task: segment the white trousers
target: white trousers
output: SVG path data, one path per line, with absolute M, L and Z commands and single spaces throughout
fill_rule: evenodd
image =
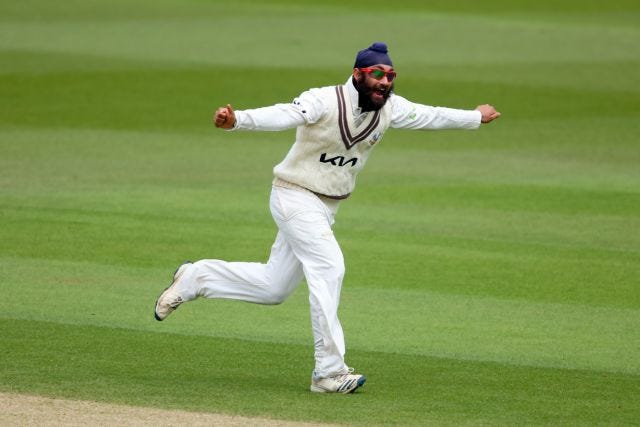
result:
M 342 282 L 345 271 L 343 255 L 331 229 L 339 202 L 319 197 L 309 191 L 273 186 L 270 199 L 270 210 L 279 230 L 266 264 L 245 262 L 228 262 L 220 260 L 202 260 L 194 263 L 184 274 L 181 282 L 191 294 L 183 295 L 187 300 L 198 297 L 232 299 L 261 304 L 280 304 L 298 287 L 304 277 L 308 283 L 311 320 L 315 352 L 315 362 L 314 377 L 325 377 L 348 372 L 344 359 L 345 348 L 343 331 L 338 318 L 338 309 Z

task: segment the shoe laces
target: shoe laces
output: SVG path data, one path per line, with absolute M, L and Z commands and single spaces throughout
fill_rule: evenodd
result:
M 319 381 L 323 379 L 326 379 L 341 382 L 341 383 L 347 380 L 349 376 L 354 374 L 355 369 L 352 367 L 348 367 L 346 373 L 341 374 L 337 374 L 330 377 L 318 378 L 315 377 L 315 370 L 312 377 L 314 382 L 315 381 Z
M 349 367 L 346 373 L 337 375 L 335 378 L 337 380 L 342 382 L 348 379 L 349 376 L 353 374 L 355 370 L 353 367 Z

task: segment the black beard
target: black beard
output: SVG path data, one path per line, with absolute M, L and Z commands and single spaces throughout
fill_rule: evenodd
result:
M 387 100 L 394 88 L 394 85 L 392 84 L 390 89 L 385 95 L 383 103 L 379 104 L 372 101 L 372 97 L 371 96 L 375 88 L 370 88 L 366 86 L 365 82 L 366 76 L 362 75 L 359 81 L 353 75 L 352 82 L 359 94 L 358 101 L 359 106 L 363 112 L 376 111 L 381 109 L 385 105 Z

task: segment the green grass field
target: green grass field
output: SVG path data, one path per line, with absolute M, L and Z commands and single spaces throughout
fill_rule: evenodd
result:
M 146 406 L 356 425 L 633 425 L 640 421 L 640 84 L 640 3 L 634 0 L 451 1 L 248 1 L 0 1 L 0 312 L 0 391 Z M 287 153 L 295 133 L 226 133 L 213 127 L 209 118 L 216 107 L 231 102 L 237 110 L 289 101 L 305 89 L 346 82 L 358 50 L 379 39 L 387 42 L 398 73 L 396 92 L 419 103 L 465 108 L 492 102 L 502 113 L 501 119 L 477 131 L 417 132 L 390 130 L 372 156 L 353 196 L 341 206 L 335 229 L 348 263 L 340 314 L 347 340 L 347 362 L 369 377 L 366 386 L 355 395 L 314 395 L 307 390 L 313 362 L 306 285 L 281 306 L 266 307 L 226 301 L 200 300 L 186 305 L 164 323 L 153 321 L 153 303 L 184 259 L 266 260 L 276 230 L 267 209 L 272 167 Z

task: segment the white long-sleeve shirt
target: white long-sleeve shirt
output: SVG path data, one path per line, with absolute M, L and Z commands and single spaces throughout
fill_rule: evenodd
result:
M 318 89 L 311 89 L 304 92 L 288 104 L 278 104 L 271 106 L 248 110 L 236 111 L 236 123 L 233 130 L 246 130 L 279 131 L 316 123 L 328 113 L 328 107 Z M 412 102 L 392 92 L 387 102 L 391 104 L 391 128 L 422 130 L 463 129 L 477 129 L 481 122 L 481 113 L 476 110 L 464 110 L 424 105 Z M 356 123 L 362 121 L 368 113 L 363 113 L 358 105 L 358 93 L 350 77 L 345 85 L 349 91 L 353 115 Z
M 236 121 L 233 130 L 251 130 L 276 131 L 297 128 L 296 141 L 283 161 L 274 167 L 275 185 L 301 187 L 317 194 L 337 199 L 347 198 L 354 188 L 357 175 L 363 168 L 371 151 L 381 139 L 386 129 L 393 128 L 432 130 L 441 129 L 476 129 L 480 126 L 481 112 L 474 110 L 462 110 L 417 104 L 392 93 L 383 108 L 378 111 L 362 112 L 358 104 L 358 92 L 350 78 L 345 85 L 312 89 L 304 92 L 289 104 L 280 104 L 256 109 L 235 111 Z

